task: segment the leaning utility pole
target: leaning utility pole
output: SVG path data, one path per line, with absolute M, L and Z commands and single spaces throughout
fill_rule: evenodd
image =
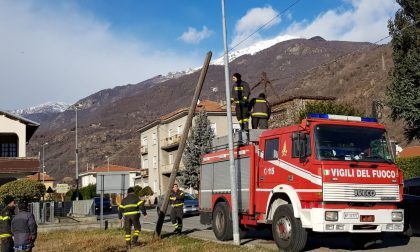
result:
M 225 80 L 227 113 L 228 133 L 229 155 L 230 181 L 231 181 L 231 197 L 232 215 L 233 235 L 234 245 L 240 245 L 239 225 L 238 210 L 238 198 L 237 185 L 236 170 L 234 160 L 233 130 L 232 117 L 230 102 L 230 87 L 229 80 L 230 80 L 228 64 L 229 63 L 228 56 L 227 38 L 226 27 L 225 9 L 224 0 L 222 0 L 222 20 L 223 28 L 224 46 L 224 50 Z
M 187 120 L 184 126 L 183 133 L 181 136 L 180 142 L 172 171 L 170 177 L 167 191 L 164 197 L 164 200 L 160 210 L 156 227 L 154 235 L 155 238 L 160 237 L 161 231 L 168 205 L 169 197 L 173 187 L 179 167 L 188 136 L 189 131 L 191 127 L 193 118 L 195 113 L 196 106 L 199 98 L 206 75 L 210 62 L 212 54 L 211 52 L 208 52 L 202 68 L 200 76 L 197 84 L 192 102 L 190 106 L 188 115 Z

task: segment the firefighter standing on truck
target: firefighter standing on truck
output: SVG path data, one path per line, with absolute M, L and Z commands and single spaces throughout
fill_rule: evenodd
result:
M 3 206 L 5 206 L 1 209 L 0 216 L 0 236 L 1 252 L 13 252 L 14 243 L 12 238 L 11 225 L 12 218 L 14 214 L 15 206 L 16 204 L 14 199 L 12 196 L 6 195 L 4 198 L 3 202 Z
M 127 191 L 128 195 L 124 198 L 119 206 L 118 215 L 119 219 L 124 218 L 125 239 L 128 250 L 131 246 L 131 245 L 135 246 L 139 245 L 138 239 L 140 232 L 141 228 L 140 221 L 140 210 L 146 219 L 146 215 L 147 217 L 146 209 L 144 205 L 144 201 L 139 199 L 134 192 L 134 188 L 130 187 Z M 131 230 L 132 224 L 134 227 L 134 232 L 131 237 Z
M 268 121 L 271 114 L 271 109 L 270 105 L 266 99 L 266 95 L 264 93 L 260 93 L 258 98 L 254 98 L 250 101 L 249 108 L 251 112 L 252 122 L 252 128 L 255 129 L 268 129 Z
M 170 215 L 172 223 L 174 227 L 174 233 L 181 233 L 182 229 L 183 210 L 184 202 L 184 192 L 180 190 L 177 184 L 174 184 L 172 191 L 169 198 L 171 206 L 172 206 L 171 215 Z
M 231 103 L 235 103 L 235 106 L 236 116 L 241 128 L 241 130 L 248 130 L 249 113 L 248 108 L 248 101 L 250 94 L 250 88 L 248 83 L 244 81 L 242 81 L 241 76 L 239 73 L 235 73 L 232 75 L 232 79 L 234 83 L 232 87 L 231 94 Z

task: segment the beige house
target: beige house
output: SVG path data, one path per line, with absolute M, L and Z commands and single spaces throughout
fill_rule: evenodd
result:
M 39 126 L 39 124 L 30 120 L 0 110 L 0 185 L 16 179 L 23 178 L 39 171 L 40 165 L 38 157 L 26 157 L 26 146 L 29 141 Z
M 137 184 L 142 186 L 149 185 L 156 195 L 161 195 L 166 191 L 171 171 L 174 163 L 184 126 L 187 119 L 189 108 L 182 108 L 168 114 L 162 116 L 157 120 L 150 123 L 144 126 L 138 130 L 140 136 L 141 150 L 140 148 L 141 158 L 141 175 L 137 179 Z M 226 107 L 216 102 L 207 100 L 199 101 L 196 110 L 196 114 L 202 109 L 206 110 L 212 128 L 216 137 L 228 135 L 227 128 Z M 235 116 L 231 116 L 234 124 L 234 129 L 239 129 L 240 127 Z M 185 168 L 181 161 L 180 169 Z
M 269 121 L 269 128 L 277 128 L 287 126 L 294 124 L 299 117 L 299 113 L 305 108 L 306 104 L 314 102 L 325 101 L 332 101 L 336 99 L 335 97 L 311 96 L 294 96 L 277 102 L 271 105 L 272 111 L 271 117 Z

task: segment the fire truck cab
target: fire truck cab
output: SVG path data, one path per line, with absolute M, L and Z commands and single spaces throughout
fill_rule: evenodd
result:
M 403 232 L 403 209 L 398 209 L 397 204 L 402 200 L 403 186 L 403 173 L 395 164 L 385 128 L 373 118 L 320 114 L 311 114 L 299 124 L 286 127 L 261 131 L 250 131 L 246 141 L 236 140 L 234 149 L 238 196 L 240 230 L 270 226 L 277 246 L 287 251 L 299 251 L 305 247 L 309 230 L 322 233 L 345 232 L 350 233 L 355 246 L 362 247 L 383 232 Z M 220 240 L 232 240 L 232 232 L 229 163 L 229 151 L 227 145 L 216 146 L 214 151 L 203 156 L 201 168 L 201 183 L 199 193 L 200 223 L 212 225 L 215 236 Z

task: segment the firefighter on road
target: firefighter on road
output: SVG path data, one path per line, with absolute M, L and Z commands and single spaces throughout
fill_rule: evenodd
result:
M 250 88 L 248 83 L 244 81 L 242 81 L 240 73 L 236 73 L 232 75 L 232 79 L 234 83 L 232 87 L 231 94 L 231 103 L 234 103 L 235 105 L 236 116 L 241 128 L 241 130 L 248 130 L 249 113 L 248 108 L 248 101 L 250 94 Z
M 0 236 L 1 252 L 13 252 L 14 243 L 12 238 L 11 225 L 12 218 L 14 214 L 15 205 L 16 205 L 14 198 L 8 195 L 7 194 L 4 198 L 3 203 L 4 208 L 2 210 L 1 208 L 0 217 Z
M 268 129 L 268 121 L 271 113 L 271 109 L 270 105 L 266 99 L 266 95 L 264 93 L 260 93 L 258 98 L 254 98 L 250 101 L 249 108 L 251 112 L 252 122 L 252 128 L 255 129 Z
M 174 233 L 181 233 L 182 229 L 183 210 L 184 202 L 184 192 L 180 190 L 177 184 L 174 184 L 173 189 L 171 193 L 169 198 L 171 206 L 172 206 L 171 215 L 170 215 L 172 223 L 174 227 Z
M 124 218 L 125 239 L 128 250 L 131 246 L 131 245 L 135 246 L 139 245 L 138 240 L 141 228 L 140 221 L 140 211 L 146 219 L 146 215 L 147 217 L 146 209 L 144 205 L 144 201 L 139 199 L 134 192 L 134 188 L 130 187 L 127 191 L 128 194 L 121 202 L 118 209 L 118 216 L 120 220 L 123 216 Z M 134 232 L 131 237 L 131 227 L 134 226 Z

